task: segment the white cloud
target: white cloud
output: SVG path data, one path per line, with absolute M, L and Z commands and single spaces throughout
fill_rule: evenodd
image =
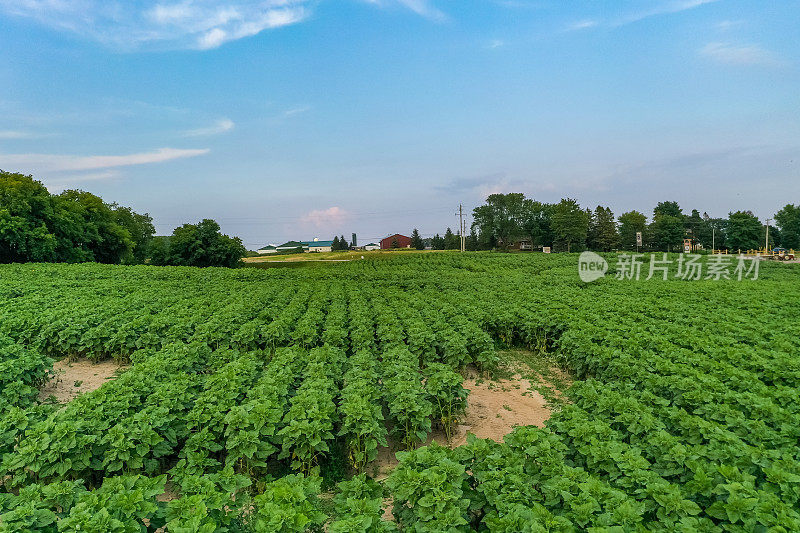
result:
M 217 121 L 212 125 L 207 127 L 194 129 L 184 132 L 184 136 L 190 137 L 201 136 L 207 136 L 221 134 L 230 131 L 235 127 L 235 123 L 231 119 L 224 118 Z
M 758 45 L 753 44 L 747 45 L 737 45 L 719 42 L 713 42 L 708 44 L 698 51 L 701 55 L 723 64 L 745 66 L 779 66 L 783 63 L 776 55 Z
M 301 219 L 302 223 L 308 224 L 320 229 L 337 228 L 350 218 L 350 214 L 338 206 L 334 206 L 323 210 L 313 210 L 305 215 Z
M 306 105 L 304 106 L 300 106 L 286 110 L 283 114 L 283 118 L 288 118 L 294 116 L 305 113 L 311 110 L 311 106 Z
M 28 139 L 36 137 L 32 134 L 27 132 L 22 131 L 4 130 L 0 130 L 0 140 Z
M 592 28 L 598 26 L 599 22 L 595 20 L 591 20 L 587 19 L 587 20 L 578 21 L 570 25 L 567 29 L 570 31 L 575 31 Z
M 0 14 L 31 19 L 47 27 L 70 32 L 120 50 L 153 49 L 195 49 L 204 50 L 216 48 L 227 42 L 253 36 L 265 31 L 300 23 L 309 17 L 317 0 L 47 0 L 0 0 Z M 398 4 L 424 17 L 436 21 L 446 20 L 446 15 L 432 4 L 432 0 L 364 0 L 372 5 Z
M 436 8 L 427 0 L 397 0 L 398 2 L 414 12 L 424 17 L 435 20 L 445 20 L 446 18 L 444 13 Z
M 364 0 L 368 3 L 383 6 L 391 4 L 398 4 L 423 17 L 430 19 L 430 20 L 441 21 L 447 20 L 447 16 L 440 10 L 434 6 L 430 0 Z
M 622 16 L 615 19 L 603 20 L 586 19 L 578 21 L 569 25 L 566 29 L 568 31 L 574 31 L 587 29 L 601 26 L 615 28 L 638 22 L 645 19 L 656 16 L 679 13 L 685 11 L 697 8 L 701 6 L 719 1 L 720 0 L 670 0 L 672 1 L 662 2 L 658 5 L 650 9 L 631 13 Z
M 724 20 L 719 22 L 715 25 L 716 29 L 724 32 L 743 25 L 745 21 L 741 20 Z
M 497 39 L 495 39 L 489 42 L 488 48 L 493 49 L 501 48 L 501 47 L 505 46 L 505 42 L 501 40 Z
M 704 5 L 714 3 L 720 0 L 674 0 L 664 3 L 652 9 L 632 14 L 617 21 L 612 24 L 614 26 L 620 26 L 640 21 L 654 16 L 677 13 L 697 8 Z
M 86 156 L 43 154 L 30 153 L 26 154 L 0 154 L 0 168 L 16 171 L 23 171 L 36 174 L 47 172 L 70 172 L 105 169 L 163 162 L 177 159 L 200 156 L 208 153 L 209 149 L 184 149 L 162 148 L 154 151 L 124 155 L 98 155 Z
M 32 19 L 46 26 L 75 33 L 113 47 L 125 50 L 145 47 L 160 48 L 185 48 L 204 49 L 215 48 L 226 42 L 255 35 L 263 31 L 298 23 L 307 18 L 312 0 L 172 0 L 135 2 L 124 0 L 0 0 L 0 13 Z

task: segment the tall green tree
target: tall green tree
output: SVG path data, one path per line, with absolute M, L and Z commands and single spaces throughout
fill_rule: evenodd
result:
M 669 252 L 681 250 L 685 233 L 683 219 L 669 215 L 660 215 L 655 217 L 649 228 L 649 234 L 652 246 L 655 249 Z
M 340 251 L 342 248 L 340 240 L 338 236 L 334 236 L 331 247 L 332 252 L 333 251 Z
M 685 230 L 685 217 L 678 203 L 673 201 L 658 202 L 653 213 L 653 221 L 648 229 L 649 237 L 651 241 L 652 248 L 664 251 L 674 251 L 681 250 L 686 233 Z
M 452 232 L 451 228 L 447 227 L 444 237 L 445 245 L 445 249 L 450 250 L 460 250 L 460 237 Z
M 544 203 L 531 199 L 524 199 L 521 223 L 521 227 L 525 236 L 529 237 L 534 245 L 545 246 L 553 246 L 554 236 L 552 225 L 552 217 L 553 205 Z
M 214 220 L 206 219 L 197 224 L 185 224 L 175 229 L 169 240 L 169 249 L 167 264 L 181 266 L 214 267 L 235 267 L 246 253 L 246 249 L 239 238 L 234 238 L 221 234 L 220 227 Z
M 775 221 L 780 230 L 781 242 L 781 246 L 796 250 L 800 249 L 800 205 L 796 206 L 793 204 L 788 204 L 775 214 Z
M 692 250 L 696 250 L 698 246 L 701 242 L 701 238 L 707 234 L 707 228 L 704 220 L 697 209 L 693 209 L 690 216 L 685 217 L 684 222 L 687 238 L 691 238 L 692 242 Z
M 619 241 L 619 235 L 614 215 L 610 208 L 597 205 L 595 212 L 586 211 L 589 218 L 589 225 L 587 239 L 587 244 L 590 249 L 602 251 L 610 251 L 616 247 Z
M 721 249 L 726 247 L 725 242 L 725 232 L 727 225 L 727 220 L 720 218 L 713 218 L 705 212 L 702 217 L 703 222 L 698 232 L 697 237 L 700 243 L 704 248 L 709 250 L 714 249 Z
M 417 228 L 414 228 L 411 235 L 411 247 L 418 250 L 424 250 L 424 243 L 421 237 Z
M 654 210 L 654 218 L 660 215 L 664 215 L 671 216 L 676 218 L 683 219 L 684 215 L 678 203 L 674 201 L 664 201 L 658 203 Z
M 140 264 L 144 262 L 147 256 L 149 245 L 155 232 L 152 219 L 149 214 L 139 214 L 134 212 L 131 208 L 117 205 L 118 204 L 111 204 L 111 208 L 114 214 L 114 218 L 119 225 L 128 230 L 133 242 L 133 248 L 132 253 L 122 259 L 124 263 L 131 263 Z
M 523 234 L 522 226 L 525 210 L 525 196 L 521 193 L 509 193 L 507 194 L 493 194 L 488 197 L 484 205 L 477 207 L 473 210 L 473 224 L 478 230 L 481 240 L 493 247 L 501 247 L 506 248 L 512 244 L 514 240 Z
M 586 213 L 574 199 L 566 198 L 553 206 L 552 214 L 551 218 L 553 231 L 555 236 L 555 244 L 570 253 L 574 249 L 583 247 L 586 241 L 589 221 Z
M 445 250 L 445 240 L 437 233 L 431 240 L 431 248 L 434 250 Z
M 637 250 L 637 233 L 642 233 L 643 237 L 646 230 L 647 222 L 646 216 L 640 212 L 634 210 L 622 214 L 618 219 L 619 223 L 618 229 L 620 241 L 620 247 L 626 250 Z
M 734 251 L 756 249 L 763 247 L 765 243 L 766 232 L 766 228 L 752 212 L 748 211 L 736 211 L 729 214 L 726 231 L 726 244 L 729 249 Z
M 56 225 L 56 216 L 53 199 L 43 184 L 30 176 L 0 171 L 0 262 L 57 261 L 57 238 L 53 231 Z
M 467 251 L 476 251 L 480 249 L 478 236 L 473 226 L 470 232 L 466 239 L 466 247 L 465 245 Z

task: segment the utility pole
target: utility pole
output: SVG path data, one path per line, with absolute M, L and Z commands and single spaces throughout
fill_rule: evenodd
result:
M 712 254 L 714 254 L 715 248 L 715 229 L 716 229 L 714 225 L 712 225 Z
M 457 214 L 459 217 L 459 225 L 460 247 L 460 251 L 463 252 L 465 251 L 465 229 L 463 215 L 463 208 L 462 204 L 459 204 L 459 210 Z
M 766 228 L 765 249 L 765 256 L 768 252 L 769 244 L 769 227 L 771 220 L 770 218 L 766 219 Z

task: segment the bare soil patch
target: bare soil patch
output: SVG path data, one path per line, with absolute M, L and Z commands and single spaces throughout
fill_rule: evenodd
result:
M 474 434 L 479 438 L 488 438 L 499 442 L 517 426 L 536 426 L 543 427 L 550 415 L 553 402 L 549 400 L 538 391 L 546 384 L 544 378 L 540 375 L 523 378 L 520 373 L 515 373 L 509 379 L 485 380 L 474 374 L 465 379 L 463 385 L 469 392 L 466 414 L 461 424 L 456 427 L 449 446 L 453 448 L 466 444 L 468 433 Z M 398 450 L 395 446 L 379 448 L 377 459 L 367 469 L 378 480 L 386 478 L 398 463 L 395 455 Z M 434 431 L 423 445 L 427 445 L 434 441 L 444 446 L 448 445 L 443 431 Z M 547 383 L 547 391 L 552 391 L 560 395 L 551 384 Z
M 67 358 L 57 361 L 54 365 L 55 377 L 41 388 L 39 397 L 42 401 L 54 395 L 57 402 L 63 404 L 72 401 L 80 395 L 93 391 L 101 387 L 107 381 L 116 377 L 118 373 L 126 368 L 115 361 L 110 360 L 97 363 L 84 359 L 71 362 Z

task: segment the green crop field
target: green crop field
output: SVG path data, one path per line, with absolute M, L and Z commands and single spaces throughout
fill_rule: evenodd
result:
M 200 269 L 181 267 L 28 264 L 0 266 L 0 531 L 338 532 L 729 531 L 800 531 L 800 308 L 800 271 L 796 265 L 763 264 L 758 280 L 617 280 L 612 276 L 587 284 L 578 280 L 577 255 L 466 254 L 404 254 L 301 268 Z M 564 367 L 573 382 L 544 428 L 519 426 L 501 442 L 472 438 L 462 447 L 422 446 L 433 431 L 451 432 L 467 406 L 464 371 L 481 372 L 489 381 L 507 347 L 523 348 Z M 63 406 L 39 398 L 39 389 L 50 377 L 55 359 L 118 360 L 129 365 L 119 377 Z M 384 445 L 398 451 L 399 463 L 386 480 L 373 481 L 370 466 Z

